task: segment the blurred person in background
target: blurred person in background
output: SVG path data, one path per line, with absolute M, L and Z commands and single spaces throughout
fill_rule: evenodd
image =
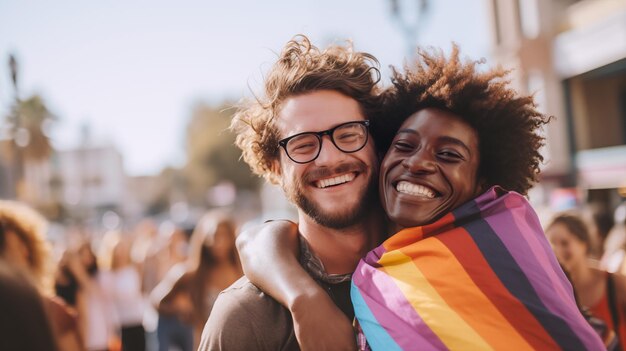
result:
M 610 232 L 614 225 L 614 215 L 609 206 L 607 205 L 593 204 L 595 205 L 590 206 L 590 212 L 593 223 L 594 237 L 597 242 L 594 249 L 593 256 L 599 260 L 603 256 L 605 248 L 604 246 Z
M 143 325 L 144 308 L 145 302 L 141 288 L 141 279 L 138 268 L 131 260 L 131 247 L 130 238 L 117 232 L 110 232 L 105 235 L 101 244 L 102 252 L 101 258 L 102 268 L 108 270 L 108 274 L 103 276 L 103 285 L 115 308 L 119 325 L 121 329 L 121 351 L 144 351 L 146 347 L 145 331 Z
M 597 318 L 591 314 L 588 307 L 582 305 L 578 296 L 575 290 L 573 291 L 576 304 L 579 310 L 585 319 L 590 325 L 602 340 L 605 346 L 607 351 L 621 350 L 618 340 L 617 336 L 613 330 L 606 325 L 602 320 Z M 571 277 L 568 272 L 561 266 L 562 269 L 568 281 L 572 283 Z
M 0 257 L 7 263 L 16 267 L 28 276 L 44 299 L 44 303 L 60 350 L 83 350 L 76 311 L 70 307 L 61 299 L 55 296 L 51 285 L 53 273 L 49 253 L 49 246 L 45 239 L 47 224 L 44 218 L 27 206 L 13 201 L 0 201 Z M 6 313 L 3 308 L 2 313 Z
M 67 265 L 71 250 L 68 249 L 68 243 L 81 242 L 85 234 L 80 230 L 75 227 L 70 227 L 66 229 L 65 234 L 68 239 L 66 243 L 62 244 L 58 244 L 57 248 L 60 252 L 57 264 L 58 268 L 55 272 L 54 283 L 54 288 L 56 295 L 63 299 L 66 303 L 76 309 L 76 299 L 78 291 L 78 283 L 69 270 Z
M 146 345 L 146 350 L 155 351 L 158 349 L 157 331 L 158 319 L 158 314 L 155 308 L 149 301 L 149 294 L 160 281 L 163 278 L 160 275 L 162 269 L 159 266 L 159 255 L 162 247 L 166 246 L 160 242 L 164 239 L 159 234 L 159 229 L 156 224 L 152 219 L 146 218 L 141 221 L 134 227 L 133 231 L 134 239 L 131 246 L 131 258 L 133 262 L 139 270 L 141 278 L 141 289 L 145 302 L 144 306 L 143 325 L 145 331 Z
M 160 282 L 162 279 L 172 267 L 179 263 L 183 263 L 189 258 L 190 246 L 189 240 L 194 227 L 183 228 L 183 227 L 179 225 L 168 226 L 163 224 L 159 230 L 163 231 L 162 235 L 165 235 L 165 246 L 161 249 L 157 255 L 159 262 L 158 282 Z
M 75 300 L 78 313 L 79 326 L 84 340 L 85 346 L 88 351 L 99 351 L 119 348 L 119 339 L 116 332 L 118 327 L 116 311 L 104 285 L 106 280 L 106 273 L 99 270 L 97 260 L 89 242 L 79 243 L 78 248 L 66 250 L 60 263 L 61 274 L 57 279 L 57 287 L 69 282 L 76 285 L 75 295 L 69 297 Z
M 151 295 L 151 299 L 159 314 L 158 330 L 159 350 L 166 351 L 172 345 L 178 345 L 183 351 L 197 349 L 203 327 L 209 315 L 214 302 L 220 292 L 243 275 L 235 245 L 235 224 L 229 217 L 220 214 L 208 213 L 200 220 L 194 230 L 190 242 L 190 255 L 187 262 L 173 267 L 160 284 L 156 287 Z
M 619 274 L 610 273 L 590 263 L 588 258 L 592 245 L 591 236 L 588 227 L 580 217 L 572 214 L 560 214 L 553 219 L 546 229 L 546 234 L 550 241 L 557 257 L 562 266 L 569 276 L 581 306 L 587 307 L 593 316 L 601 320 L 616 333 L 621 350 L 625 350 L 626 334 L 626 277 Z
M 59 350 L 40 294 L 30 279 L 17 268 L 0 257 L 0 345 L 3 350 L 20 350 L 27 351 L 31 350 L 52 351 Z M 0 241 L 3 235 L 3 230 L 0 223 Z
M 134 239 L 132 242 L 130 252 L 132 262 L 138 265 L 138 268 L 140 268 L 142 291 L 149 293 L 159 282 L 157 271 L 154 266 L 146 264 L 149 257 L 154 256 L 153 252 L 157 251 L 155 248 L 157 247 L 159 238 L 158 235 L 158 229 L 155 223 L 150 219 L 144 219 L 135 226 L 133 230 L 133 235 Z
M 146 218 L 137 224 L 133 231 L 134 237 L 131 250 L 131 259 L 140 271 L 142 292 L 146 301 L 149 301 L 149 295 L 173 267 L 188 260 L 188 236 L 184 230 L 170 221 L 165 221 L 158 226 L 152 219 Z M 146 349 L 151 350 L 158 350 L 157 330 L 158 326 L 158 312 L 152 303 L 146 303 L 144 308 L 143 325 L 146 332 Z
M 138 247 L 135 251 L 135 255 L 139 258 L 143 255 L 142 284 L 145 292 L 150 293 L 163 279 L 172 268 L 177 265 L 186 261 L 189 255 L 189 235 L 186 234 L 184 229 L 170 221 L 162 222 L 158 229 L 150 228 L 149 224 L 142 225 L 140 230 L 145 233 L 138 238 Z
M 619 272 L 622 274 L 626 274 L 626 265 L 625 261 L 626 253 L 626 201 L 618 206 L 614 212 L 613 218 L 614 224 L 608 233 L 608 234 L 604 243 L 604 252 L 601 261 L 603 266 L 610 272 Z

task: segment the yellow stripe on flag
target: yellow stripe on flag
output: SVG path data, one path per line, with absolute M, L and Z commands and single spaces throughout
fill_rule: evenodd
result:
M 384 254 L 379 261 L 383 269 L 394 281 L 412 306 L 426 324 L 450 350 L 492 350 L 489 344 L 453 310 L 448 305 L 431 285 L 423 274 L 413 263 L 409 257 L 399 251 L 395 250 Z

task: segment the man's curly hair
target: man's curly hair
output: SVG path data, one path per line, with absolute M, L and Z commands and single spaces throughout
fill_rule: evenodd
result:
M 383 93 L 385 117 L 372 127 L 384 136 L 380 138 L 378 146 L 383 149 L 388 148 L 393 136 L 407 118 L 422 109 L 431 107 L 445 109 L 459 116 L 477 131 L 479 142 L 480 162 L 478 176 L 483 178 L 489 186 L 498 185 L 506 189 L 525 194 L 537 179 L 543 158 L 539 151 L 545 140 L 537 131 L 551 119 L 538 111 L 532 96 L 519 96 L 516 91 L 507 85 L 511 82 L 506 78 L 508 71 L 498 68 L 483 72 L 479 71 L 477 66 L 485 61 L 460 61 L 458 47 L 453 45 L 450 57 L 446 58 L 442 51 L 433 49 L 429 52 L 422 49 L 418 51 L 418 58 L 414 68 L 406 66 L 404 75 L 393 68 L 392 81 L 393 85 Z
M 273 170 L 272 164 L 279 156 L 278 142 L 280 137 L 275 122 L 285 100 L 291 97 L 319 90 L 334 90 L 354 99 L 359 103 L 366 118 L 370 119 L 377 115 L 381 105 L 377 85 L 380 79 L 379 64 L 375 57 L 369 54 L 355 51 L 350 43 L 344 46 L 334 45 L 322 51 L 313 45 L 305 35 L 298 35 L 288 42 L 265 79 L 264 95 L 242 104 L 233 118 L 230 129 L 236 134 L 236 144 L 242 151 L 242 157 L 250 166 L 253 172 L 276 184 L 279 180 Z

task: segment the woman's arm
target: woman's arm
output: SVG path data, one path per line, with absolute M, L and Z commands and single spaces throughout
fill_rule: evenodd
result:
M 188 275 L 183 264 L 178 264 L 171 268 L 163 279 L 153 290 L 150 295 L 150 301 L 159 314 L 174 316 L 186 321 L 191 319 L 194 309 L 185 290 L 186 281 L 189 279 Z
M 245 274 L 251 282 L 289 309 L 293 317 L 295 333 L 301 348 L 305 350 L 354 350 L 356 346 L 351 322 L 336 306 L 328 295 L 309 275 L 302 267 L 298 261 L 299 251 L 299 242 L 298 229 L 295 223 L 287 221 L 273 221 L 241 233 L 237 239 L 237 245 Z
M 67 266 L 68 270 L 73 276 L 77 283 L 80 290 L 87 290 L 92 289 L 92 285 L 93 283 L 91 278 L 87 272 L 77 253 L 75 252 L 70 252 L 67 257 Z
M 321 289 L 301 266 L 298 260 L 299 254 L 299 240 L 297 224 L 289 221 L 273 221 L 243 232 L 238 236 L 236 242 L 242 263 L 243 270 L 248 279 L 259 288 L 274 298 L 280 303 L 290 309 L 300 302 L 305 296 L 314 295 Z

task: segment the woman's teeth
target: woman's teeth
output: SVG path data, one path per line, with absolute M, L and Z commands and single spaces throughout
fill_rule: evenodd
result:
M 434 191 L 424 186 L 415 184 L 405 181 L 401 181 L 396 185 L 396 189 L 398 192 L 410 195 L 424 196 L 433 199 L 436 195 Z
M 316 186 L 319 188 L 324 188 L 345 183 L 352 181 L 355 177 L 355 175 L 351 173 L 331 178 L 325 179 L 320 180 L 316 182 Z

